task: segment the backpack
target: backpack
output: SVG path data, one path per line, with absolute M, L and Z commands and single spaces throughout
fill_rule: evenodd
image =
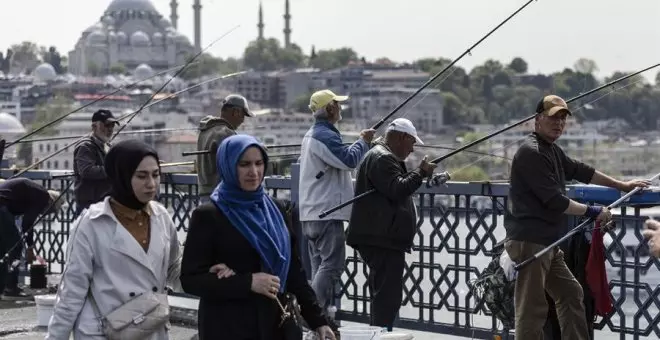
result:
M 477 279 L 470 281 L 468 285 L 480 304 L 482 301 L 487 308 L 491 311 L 492 315 L 502 322 L 505 329 L 515 329 L 515 306 L 514 302 L 515 284 L 515 279 L 510 281 L 506 277 L 505 271 L 500 265 L 500 257 L 504 249 L 504 241 L 497 244 L 493 250 L 493 259 L 480 275 Z

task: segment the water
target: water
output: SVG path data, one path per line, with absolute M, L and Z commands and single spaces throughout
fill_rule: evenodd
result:
M 492 318 L 482 314 L 466 314 L 463 310 L 475 308 L 476 303 L 466 283 L 478 277 L 476 271 L 481 271 L 490 263 L 490 257 L 484 255 L 484 251 L 490 250 L 494 244 L 504 238 L 503 217 L 488 214 L 481 220 L 475 217 L 465 220 L 464 214 L 460 214 L 460 218 L 453 214 L 448 214 L 446 220 L 434 228 L 427 217 L 415 239 L 415 244 L 423 248 L 406 255 L 406 261 L 410 265 L 421 260 L 425 263 L 433 263 L 433 266 L 426 265 L 422 267 L 414 265 L 410 272 L 415 279 L 407 277 L 404 284 L 406 290 L 412 291 L 411 300 L 406 300 L 400 310 L 400 317 L 428 320 L 453 325 L 456 319 L 462 329 L 468 325 L 489 329 L 492 327 Z M 647 299 L 653 299 L 653 293 L 660 279 L 657 266 L 650 266 L 645 274 L 641 274 L 635 279 L 633 269 L 621 270 L 621 266 L 613 267 L 608 262 L 606 266 L 615 304 L 620 304 L 622 313 L 613 316 L 603 331 L 597 331 L 596 339 L 621 339 L 620 335 L 611 331 L 611 327 L 647 329 L 650 320 L 659 314 L 657 302 L 651 302 L 647 308 L 638 313 L 637 300 L 641 306 Z M 349 295 L 367 296 L 363 265 L 355 262 L 356 254 L 352 248 L 347 247 L 348 266 L 352 272 L 357 272 L 347 291 Z M 360 312 L 370 307 L 367 302 L 355 302 L 343 297 L 341 302 L 343 310 L 351 310 L 355 308 Z M 624 234 L 620 242 L 627 247 L 636 247 L 639 242 L 630 228 Z M 178 234 L 181 242 L 185 241 L 186 233 L 182 230 Z M 468 223 L 477 229 L 474 233 L 469 233 Z M 625 287 L 621 284 L 621 280 L 634 281 Z M 54 263 L 52 271 L 61 271 L 58 265 Z M 345 283 L 350 278 L 345 272 L 342 277 Z M 616 261 L 621 259 L 614 253 L 612 259 Z M 647 283 L 652 287 L 650 292 L 643 283 Z M 492 227 L 492 238 L 486 236 Z M 632 257 L 627 255 L 627 262 L 632 263 Z M 436 216 L 432 219 L 440 223 L 440 217 Z M 418 287 L 413 287 L 414 280 L 419 282 Z M 649 258 L 641 258 L 642 265 Z M 414 307 L 425 304 L 425 308 Z M 652 337 L 660 335 L 651 333 Z M 630 334 L 626 338 L 634 338 Z

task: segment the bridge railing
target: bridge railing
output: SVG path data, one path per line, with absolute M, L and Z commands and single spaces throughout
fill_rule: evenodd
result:
M 469 289 L 468 282 L 477 278 L 490 262 L 493 246 L 504 239 L 503 214 L 507 204 L 508 185 L 504 183 L 465 183 L 449 182 L 447 186 L 428 188 L 424 186 L 415 194 L 419 213 L 418 228 L 412 252 L 406 255 L 407 263 L 404 276 L 404 296 L 397 327 L 447 334 L 484 338 L 502 328 L 481 301 Z M 640 337 L 660 337 L 660 287 L 660 261 L 648 256 L 648 248 L 641 234 L 645 218 L 642 208 L 660 204 L 660 193 L 646 192 L 631 198 L 615 218 L 618 228 L 609 232 L 611 239 L 606 249 L 606 265 L 615 311 L 608 317 L 596 320 L 596 328 L 615 333 L 632 335 L 636 339 Z M 75 209 L 71 190 L 64 192 L 65 204 L 57 214 L 47 216 L 35 230 L 35 251 L 47 261 L 49 273 L 60 273 L 64 262 L 64 250 Z M 369 323 L 368 287 L 366 281 L 367 269 L 351 247 L 347 247 L 346 265 L 337 295 L 341 305 L 337 314 L 337 319 Z M 191 213 L 199 203 L 195 174 L 168 174 L 163 177 L 159 199 L 169 210 L 183 241 Z M 569 187 L 568 195 L 581 202 L 607 205 L 621 196 L 616 190 L 594 186 L 576 185 Z M 288 177 L 272 177 L 266 179 L 266 186 L 275 196 L 296 199 L 297 179 L 294 172 L 293 179 Z M 46 188 L 60 189 L 68 186 L 71 177 L 52 177 L 55 172 L 35 171 L 23 175 L 43 184 Z M 568 229 L 580 222 L 580 218 L 569 218 Z M 306 242 L 301 240 L 301 251 L 306 254 Z

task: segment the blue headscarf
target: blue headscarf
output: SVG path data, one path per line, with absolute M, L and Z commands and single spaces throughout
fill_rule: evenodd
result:
M 261 257 L 264 268 L 272 275 L 278 276 L 280 280 L 280 292 L 284 292 L 287 277 L 291 259 L 291 247 L 290 236 L 282 214 L 274 202 L 264 189 L 262 184 L 253 192 L 244 191 L 240 187 L 237 170 L 238 164 L 245 151 L 250 147 L 257 146 L 261 151 L 266 165 L 268 160 L 265 148 L 253 137 L 248 135 L 233 135 L 223 140 L 217 151 L 216 159 L 218 168 L 223 175 L 222 180 L 216 187 L 210 197 L 215 206 L 227 217 L 230 222 L 248 241 Z

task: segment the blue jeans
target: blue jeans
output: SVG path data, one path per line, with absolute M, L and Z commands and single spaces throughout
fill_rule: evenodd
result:
M 330 307 L 333 301 L 333 293 L 335 284 L 339 281 L 345 266 L 345 241 L 346 243 L 343 221 L 337 220 L 325 220 L 321 221 L 302 221 L 302 230 L 308 240 L 308 245 L 311 267 L 312 287 L 316 294 L 319 304 L 324 308 Z

